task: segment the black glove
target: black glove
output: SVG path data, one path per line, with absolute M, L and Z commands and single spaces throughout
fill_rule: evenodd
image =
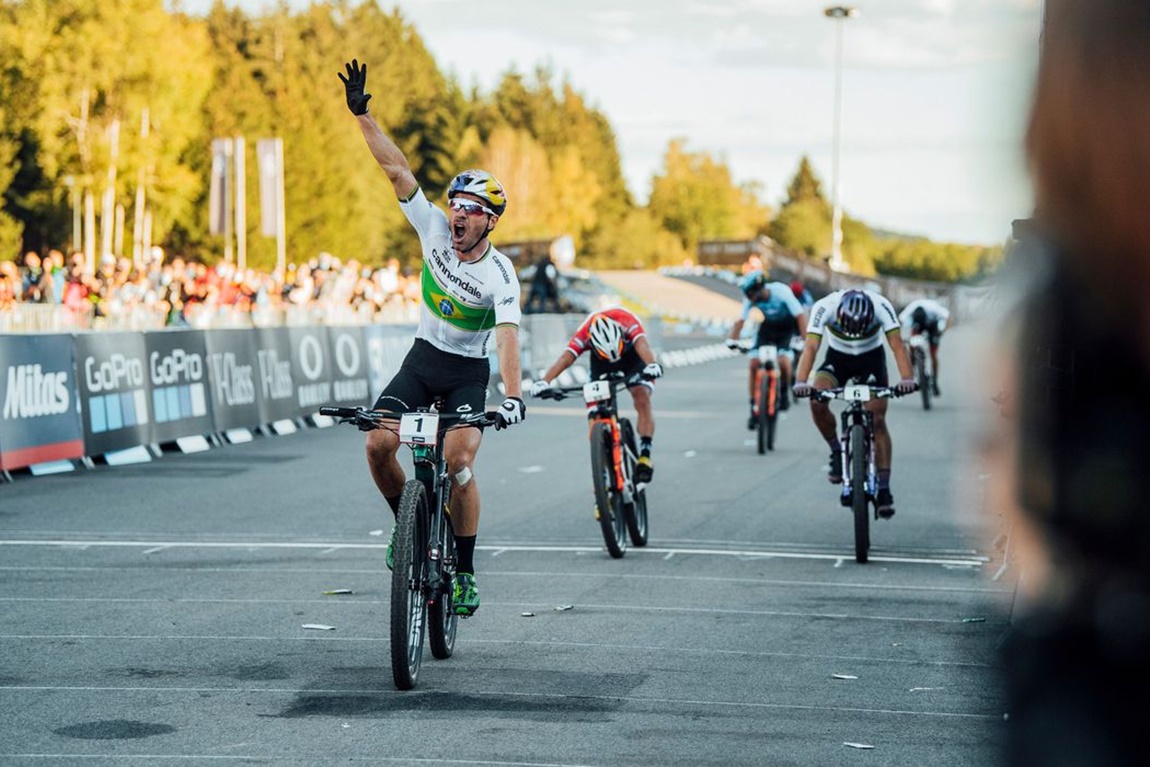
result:
M 522 399 L 518 397 L 508 396 L 504 401 L 496 412 L 496 420 L 495 427 L 497 431 L 506 428 L 511 425 L 519 423 L 525 419 L 526 408 Z
M 342 73 L 337 73 L 345 87 L 347 104 L 351 112 L 355 115 L 362 115 L 367 113 L 367 103 L 372 96 L 364 92 L 366 81 L 366 64 L 361 65 L 354 58 L 350 64 L 345 64 L 347 74 L 346 78 Z

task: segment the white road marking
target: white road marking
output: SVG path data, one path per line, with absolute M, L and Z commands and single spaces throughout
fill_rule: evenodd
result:
M 0 540 L 0 546 L 85 548 L 146 547 L 150 549 L 179 548 L 217 548 L 244 549 L 252 551 L 264 549 L 320 549 L 329 551 L 348 550 L 372 550 L 385 549 L 387 544 L 313 542 L 185 541 L 96 540 L 92 541 L 45 540 Z M 755 560 L 773 558 L 836 561 L 843 559 L 842 554 L 769 550 L 746 550 L 684 547 L 664 548 L 648 546 L 630 551 L 636 556 L 673 554 L 724 557 Z M 980 567 L 987 562 L 986 557 L 959 558 L 948 556 L 909 556 L 872 554 L 868 559 L 873 562 L 973 567 Z M 501 554 L 508 552 L 547 553 L 585 553 L 601 551 L 600 546 L 586 546 L 533 544 L 529 545 L 511 545 L 477 546 L 477 550 L 495 551 Z

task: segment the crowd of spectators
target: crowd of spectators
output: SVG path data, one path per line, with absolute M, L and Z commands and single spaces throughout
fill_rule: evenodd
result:
M 28 251 L 20 262 L 0 261 L 0 310 L 43 312 L 68 318 L 70 326 L 100 328 L 208 327 L 310 323 L 398 322 L 415 321 L 420 298 L 419 276 L 401 268 L 397 258 L 375 269 L 354 260 L 345 261 L 325 252 L 300 265 L 290 264 L 283 275 L 236 267 L 235 263 L 221 262 L 211 265 L 178 257 L 167 259 L 162 249 L 154 247 L 138 261 L 108 254 L 92 265 L 81 251 L 67 256 L 55 249 L 44 255 Z

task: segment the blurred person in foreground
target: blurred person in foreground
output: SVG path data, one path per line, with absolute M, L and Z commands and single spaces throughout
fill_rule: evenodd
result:
M 1148 763 L 1144 735 L 1150 716 L 1150 517 L 1144 493 L 1147 437 L 1150 433 L 1150 221 L 1144 208 L 1150 174 L 1150 4 L 1144 0 L 1047 0 L 1043 47 L 1026 138 L 1026 151 L 1035 190 L 1034 230 L 1042 242 L 1045 268 L 1018 308 L 1014 365 L 1005 367 L 999 403 L 1008 427 L 989 458 L 1013 469 L 998 502 L 1012 521 L 1011 547 L 1021 572 L 1006 656 L 1009 703 L 1008 764 L 1091 767 Z
M 493 341 L 507 396 L 496 411 L 496 430 L 523 422 L 526 411 L 521 395 L 521 362 L 519 340 L 520 286 L 510 261 L 487 240 L 508 205 L 504 189 L 488 171 L 464 170 L 451 181 L 447 190 L 449 214 L 432 204 L 419 185 L 406 157 L 368 111 L 369 94 L 365 92 L 367 66 L 353 59 L 339 76 L 344 85 L 347 105 L 355 117 L 369 150 L 391 183 L 400 207 L 420 239 L 423 260 L 422 287 L 424 298 L 413 345 L 398 371 L 379 396 L 374 406 L 377 410 L 406 412 L 431 405 L 436 399 L 443 399 L 443 410 L 462 414 L 483 412 L 490 378 L 489 352 Z M 458 566 L 453 603 L 457 614 L 468 617 L 479 608 L 480 598 L 475 579 L 474 553 L 480 513 L 480 494 L 472 469 L 482 438 L 482 427 L 454 429 L 444 436 L 444 452 L 454 484 L 451 513 L 458 549 Z M 366 449 L 370 473 L 393 513 L 397 512 L 406 476 L 397 456 L 399 437 L 389 429 L 378 429 L 367 433 Z M 394 528 L 387 558 L 389 568 L 394 563 Z

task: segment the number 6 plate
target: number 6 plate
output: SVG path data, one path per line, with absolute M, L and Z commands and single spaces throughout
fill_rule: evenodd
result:
M 399 435 L 401 443 L 409 444 L 433 446 L 437 443 L 438 423 L 439 417 L 437 413 L 419 412 L 417 413 L 406 413 L 401 416 Z
M 865 385 L 852 385 L 844 388 L 843 393 L 843 400 L 850 401 L 865 402 L 871 399 L 870 387 Z

